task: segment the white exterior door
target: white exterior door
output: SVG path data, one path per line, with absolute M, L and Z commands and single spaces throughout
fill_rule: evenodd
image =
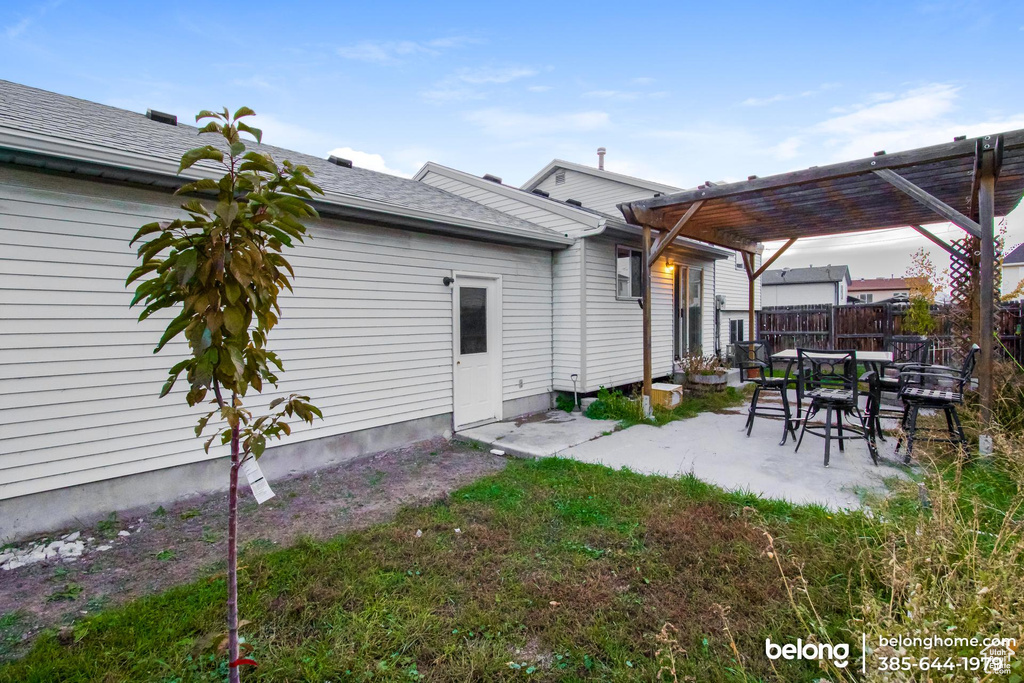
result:
M 502 402 L 501 371 L 501 301 L 500 278 L 456 274 L 453 290 L 454 332 L 454 425 L 456 429 L 472 425 L 500 419 Z

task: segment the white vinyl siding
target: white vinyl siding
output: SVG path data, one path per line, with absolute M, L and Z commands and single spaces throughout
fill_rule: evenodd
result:
M 557 390 L 568 391 L 573 390 L 572 375 L 577 373 L 579 382 L 583 381 L 581 330 L 581 263 L 585 240 L 580 240 L 571 247 L 565 250 L 554 252 L 553 259 L 553 388 Z
M 0 168 L 0 409 L 0 499 L 179 465 L 224 455 L 222 448 L 206 454 L 191 431 L 200 412 L 183 404 L 184 382 L 163 400 L 156 398 L 169 366 L 185 352 L 185 341 L 171 342 L 160 355 L 151 353 L 171 313 L 137 324 L 123 280 L 137 261 L 128 241 L 141 223 L 177 216 L 177 200 L 166 194 Z M 288 254 L 297 274 L 295 294 L 282 297 L 282 322 L 271 334 L 271 347 L 280 353 L 286 368 L 280 390 L 248 398 L 256 410 L 275 396 L 297 391 L 309 394 L 326 418 L 310 427 L 298 426 L 290 443 L 452 412 L 452 290 L 441 282 L 453 269 L 503 276 L 503 400 L 532 396 L 550 391 L 552 372 L 552 256 L 550 251 L 511 247 L 325 220 L 311 226 L 311 240 Z
M 837 295 L 835 282 L 825 282 L 821 283 L 799 283 L 780 285 L 766 285 L 762 287 L 762 302 L 765 307 L 780 306 L 807 305 L 835 304 Z M 841 298 L 840 303 L 845 303 L 845 298 Z
M 617 206 L 619 203 L 652 197 L 654 192 L 646 188 L 632 186 L 616 181 L 602 178 L 572 170 L 565 170 L 565 183 L 556 184 L 554 172 L 540 183 L 536 188 L 549 193 L 552 198 L 560 200 L 572 199 L 580 201 L 584 207 L 609 214 L 621 219 L 622 215 Z

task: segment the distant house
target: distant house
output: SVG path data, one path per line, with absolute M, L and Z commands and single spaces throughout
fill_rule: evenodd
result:
M 1024 242 L 1005 255 L 1002 270 L 1002 278 L 1001 291 L 1004 296 L 1014 291 L 1024 279 Z
M 673 273 L 673 289 L 687 294 L 681 297 L 680 316 L 674 323 L 676 330 L 675 355 L 699 352 L 704 354 L 729 355 L 731 342 L 748 339 L 748 280 L 738 251 L 724 250 L 725 257 L 717 256 L 702 263 L 680 263 Z M 553 199 L 579 203 L 582 207 L 621 219 L 618 204 L 680 191 L 678 187 L 604 170 L 604 148 L 598 150 L 599 159 L 597 167 L 556 159 L 550 162 L 521 187 L 528 192 L 541 192 Z M 761 286 L 759 278 L 755 283 L 754 309 L 759 311 L 761 304 Z M 699 325 L 694 321 L 698 316 L 704 321 Z
M 822 267 L 790 268 L 767 270 L 762 276 L 762 303 L 764 307 L 824 304 L 838 305 L 846 303 L 851 280 L 848 267 L 844 265 L 833 266 L 829 265 Z
M 905 299 L 909 297 L 910 288 L 906 278 L 889 277 L 891 278 L 863 278 L 852 281 L 848 288 L 849 296 L 862 302 L 869 303 L 884 301 L 892 299 Z

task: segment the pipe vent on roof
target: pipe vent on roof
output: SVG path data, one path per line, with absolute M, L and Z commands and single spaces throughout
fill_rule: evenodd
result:
M 598 161 L 598 170 L 604 170 L 604 161 L 606 153 L 606 147 L 600 147 L 597 149 Z
M 571 199 L 565 199 L 565 203 L 579 207 L 583 206 L 582 202 L 578 200 L 569 198 Z
M 532 193 L 546 198 L 550 197 L 550 193 L 540 189 L 533 189 Z
M 502 178 L 491 174 L 485 174 L 481 177 L 485 180 L 499 184 L 502 184 Z
M 175 126 L 177 125 L 177 117 L 174 115 L 147 108 L 146 117 L 154 121 Z
M 342 167 L 349 168 L 353 168 L 353 163 L 351 160 L 331 155 L 328 160 L 331 163 Z

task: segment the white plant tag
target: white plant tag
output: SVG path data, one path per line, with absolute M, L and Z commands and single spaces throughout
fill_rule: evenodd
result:
M 256 458 L 250 455 L 241 462 L 241 469 L 247 479 L 251 490 L 258 504 L 265 502 L 275 495 L 264 476 Z

